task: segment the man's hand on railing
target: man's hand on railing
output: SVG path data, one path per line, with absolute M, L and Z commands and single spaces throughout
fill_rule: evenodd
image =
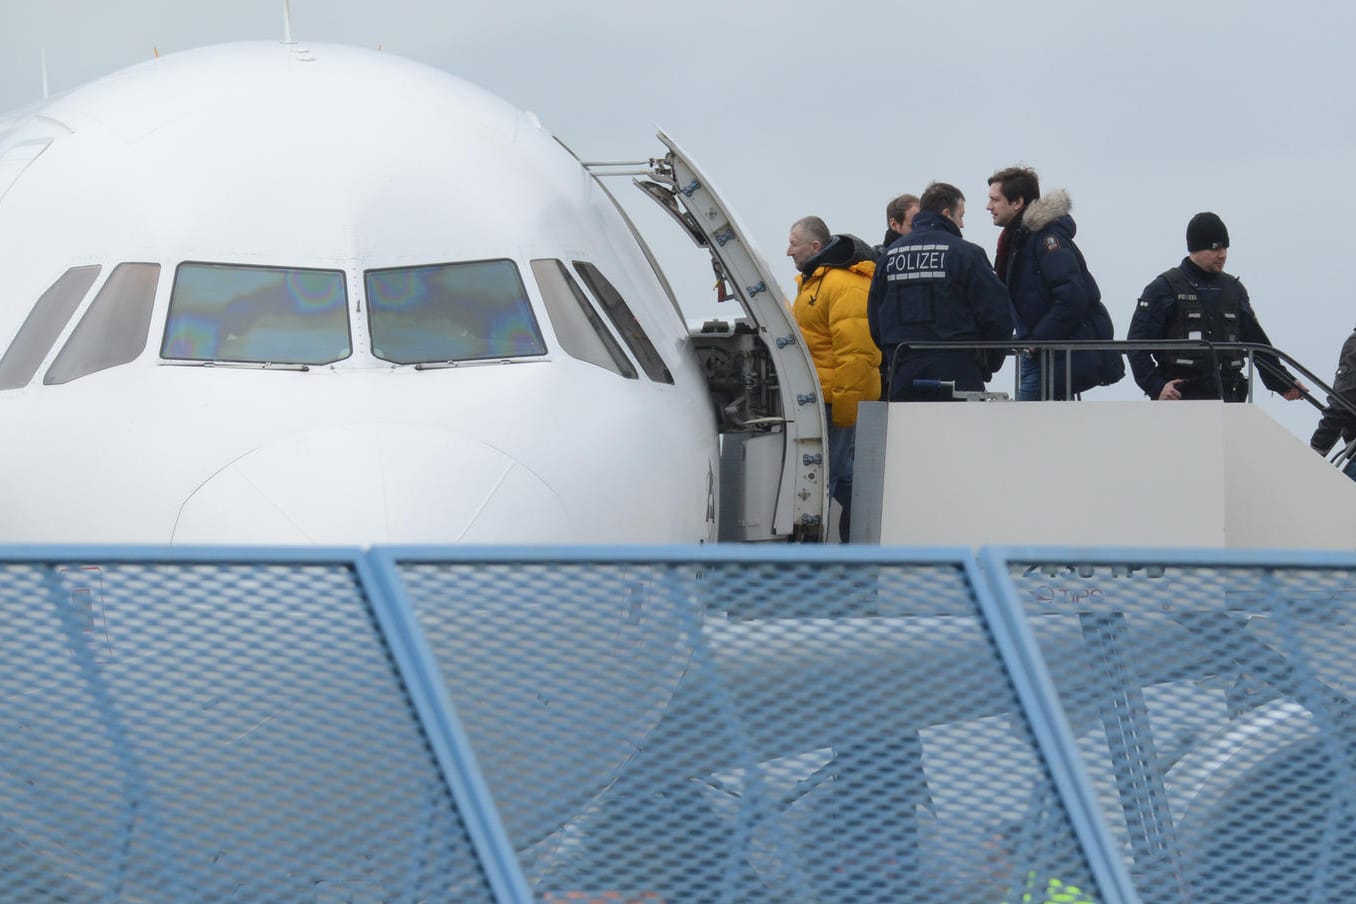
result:
M 1316 407 L 1323 408 L 1321 404 L 1310 395 L 1311 390 L 1303 381 L 1293 375 L 1281 366 L 1279 362 L 1265 357 L 1257 356 L 1254 360 L 1259 369 L 1281 379 L 1291 381 L 1291 387 L 1281 393 L 1283 400 L 1292 401 L 1304 398 L 1314 403 Z M 1296 363 L 1291 359 L 1291 363 Z

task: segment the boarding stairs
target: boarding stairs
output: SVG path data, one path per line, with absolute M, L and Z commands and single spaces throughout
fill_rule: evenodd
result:
M 722 433 L 722 540 L 824 540 L 828 511 L 827 478 L 827 415 L 815 368 L 787 301 L 772 272 L 731 209 L 708 178 L 672 138 L 661 131 L 657 134 L 666 151 L 645 162 L 585 162 L 594 176 L 639 175 L 634 184 L 664 209 L 693 241 L 711 255 L 720 300 L 736 300 L 743 315 L 732 322 L 712 321 L 693 332 L 691 341 L 706 370 Z

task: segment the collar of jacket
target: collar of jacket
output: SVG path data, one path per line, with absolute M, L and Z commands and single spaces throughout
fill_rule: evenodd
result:
M 818 269 L 831 267 L 850 268 L 856 264 L 867 261 L 875 261 L 875 251 L 861 239 L 851 234 L 832 235 L 830 241 L 816 254 L 807 260 L 800 269 L 803 276 L 809 279 Z
M 1189 256 L 1183 259 L 1180 268 L 1187 277 L 1189 281 L 1198 284 L 1209 284 L 1215 282 L 1220 276 L 1227 275 L 1222 273 L 1218 274 L 1207 272 L 1194 263 Z
M 872 260 L 854 262 L 846 266 L 828 265 L 820 265 L 810 274 L 798 273 L 795 278 L 797 285 L 803 289 L 813 281 L 822 280 L 830 270 L 837 269 L 844 270 L 864 276 L 869 280 L 873 276 L 876 263 Z
M 910 241 L 920 232 L 925 232 L 931 230 L 941 230 L 949 232 L 958 237 L 961 236 L 961 232 L 954 222 L 940 213 L 928 211 L 921 211 L 915 216 L 913 229 L 905 239 Z

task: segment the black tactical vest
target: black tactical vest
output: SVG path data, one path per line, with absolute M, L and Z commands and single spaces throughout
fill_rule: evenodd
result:
M 1175 312 L 1167 324 L 1164 339 L 1201 339 L 1213 342 L 1240 342 L 1243 293 L 1237 279 L 1222 273 L 1216 286 L 1200 287 L 1191 282 L 1178 266 L 1161 274 L 1168 284 L 1175 300 Z M 1163 354 L 1162 366 L 1169 379 L 1209 376 L 1209 353 L 1174 350 Z M 1221 379 L 1226 387 L 1240 382 L 1245 359 L 1241 352 L 1218 352 Z

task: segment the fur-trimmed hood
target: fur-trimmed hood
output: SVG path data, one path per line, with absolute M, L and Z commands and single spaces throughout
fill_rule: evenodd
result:
M 1027 207 L 1022 218 L 1022 226 L 1033 233 L 1039 232 L 1061 217 L 1069 215 L 1073 203 L 1065 189 L 1056 189 L 1046 193 Z

